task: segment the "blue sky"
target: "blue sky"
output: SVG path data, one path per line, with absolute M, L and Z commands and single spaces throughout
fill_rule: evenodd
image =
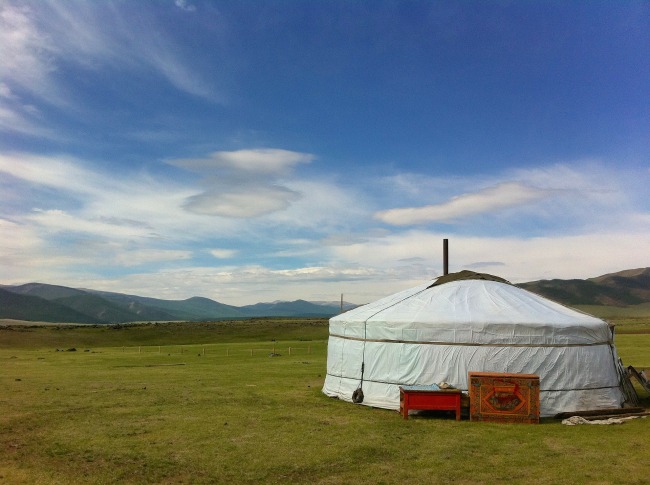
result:
M 559 2 L 199 1 L 4 1 L 0 5 L 0 285 L 35 281 L 174 299 L 198 295 L 235 305 L 277 300 L 349 300 L 360 304 L 439 276 L 442 271 L 442 239 L 450 239 L 450 270 L 475 269 L 518 282 L 547 278 L 583 278 L 650 265 L 650 9 L 648 2 Z

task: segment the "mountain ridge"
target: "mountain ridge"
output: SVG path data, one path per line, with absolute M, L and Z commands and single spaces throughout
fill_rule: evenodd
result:
M 646 303 L 650 302 L 650 268 L 638 268 L 603 275 L 583 280 L 577 279 L 563 280 L 559 279 L 541 280 L 518 284 L 517 286 L 522 288 L 567 305 L 596 305 L 621 307 Z

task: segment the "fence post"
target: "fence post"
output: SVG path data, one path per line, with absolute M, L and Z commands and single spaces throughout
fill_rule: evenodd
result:
M 291 347 L 289 347 L 288 350 L 288 354 L 290 357 L 291 353 Z

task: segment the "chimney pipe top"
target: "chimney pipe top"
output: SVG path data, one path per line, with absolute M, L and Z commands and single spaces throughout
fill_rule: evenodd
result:
M 449 266 L 448 245 L 448 239 L 443 239 L 443 275 L 448 275 L 449 273 Z

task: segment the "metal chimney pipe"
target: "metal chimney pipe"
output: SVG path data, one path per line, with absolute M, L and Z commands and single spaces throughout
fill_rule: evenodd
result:
M 449 266 L 448 245 L 448 239 L 443 239 L 443 275 L 448 275 L 449 273 Z

